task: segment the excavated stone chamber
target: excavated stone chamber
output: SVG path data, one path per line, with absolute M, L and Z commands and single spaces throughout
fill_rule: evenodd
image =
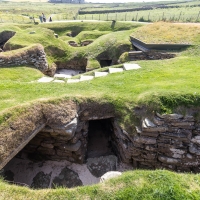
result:
M 117 149 L 117 139 L 115 135 L 113 126 L 114 120 L 113 118 L 102 119 L 81 121 L 76 118 L 64 126 L 50 126 L 48 125 L 42 130 L 4 167 L 3 177 L 8 181 L 27 185 L 33 188 L 54 188 L 58 186 L 71 187 L 98 183 L 101 176 L 107 172 L 119 169 L 119 153 Z
M 30 111 L 31 115 L 34 111 L 35 115 L 31 118 L 26 115 L 22 115 L 22 119 L 12 124 L 12 128 L 8 129 L 1 134 L 7 134 L 6 138 L 2 137 L 2 143 L 10 144 L 6 157 L 1 151 L 1 168 L 3 168 L 2 174 L 7 180 L 26 184 L 34 188 L 54 188 L 58 186 L 70 187 L 93 184 L 99 182 L 100 177 L 105 173 L 109 171 L 123 171 L 135 168 L 152 169 L 167 169 L 182 172 L 189 172 L 200 173 L 200 121 L 195 117 L 199 109 L 188 110 L 185 115 L 177 114 L 161 115 L 155 112 L 150 115 L 146 113 L 146 108 L 138 108 L 134 110 L 137 121 L 132 122 L 131 129 L 126 130 L 121 128 L 118 123 L 114 109 L 110 104 L 86 103 L 78 106 L 71 102 L 62 102 L 58 105 L 52 104 L 43 105 L 40 110 L 36 107 Z M 18 140 L 13 140 L 13 136 L 20 136 Z

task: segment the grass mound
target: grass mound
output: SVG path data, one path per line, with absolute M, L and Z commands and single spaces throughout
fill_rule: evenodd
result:
M 157 23 L 151 24 L 140 28 L 135 31 L 132 35 L 132 36 L 137 38 L 145 42 L 146 43 L 173 43 L 194 44 L 198 43 L 199 45 L 200 26 L 195 24 L 183 24 L 167 23 L 159 22 Z
M 38 70 L 34 68 L 32 68 L 25 66 L 13 66 L 11 67 L 7 67 L 1 68 L 0 79 L 3 82 L 28 82 L 37 80 L 43 76 L 43 74 Z

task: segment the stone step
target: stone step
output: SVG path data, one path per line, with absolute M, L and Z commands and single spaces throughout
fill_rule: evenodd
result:
M 125 71 L 126 70 L 135 70 L 141 68 L 138 64 L 134 64 L 126 63 L 123 65 Z
M 132 51 L 128 53 L 129 55 L 130 56 L 138 54 L 143 54 L 143 52 L 141 51 Z
M 95 72 L 95 77 L 101 77 L 109 75 L 108 74 L 108 72 Z
M 38 82 L 41 82 L 45 83 L 50 82 L 54 80 L 54 78 L 50 77 L 43 77 L 39 79 Z
M 63 80 L 54 80 L 53 82 L 61 83 L 65 83 L 65 81 Z
M 114 73 L 123 72 L 123 68 L 109 68 L 109 73 Z
M 63 78 L 63 79 L 67 78 L 71 78 L 72 76 L 71 75 L 61 74 L 56 74 L 55 73 L 54 78 Z
M 81 81 L 78 79 L 69 79 L 68 78 L 67 83 L 76 83 Z
M 90 76 L 84 75 L 86 76 L 81 75 L 80 81 L 86 81 L 91 80 L 95 77 L 94 76 Z

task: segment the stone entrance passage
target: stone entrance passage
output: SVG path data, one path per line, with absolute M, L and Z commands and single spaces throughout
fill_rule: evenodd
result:
M 123 171 L 131 167 L 123 163 L 118 161 L 119 154 L 116 148 L 116 136 L 113 130 L 117 130 L 114 126 L 114 119 L 112 118 L 93 120 L 88 120 L 82 121 L 76 118 L 64 126 L 52 126 L 47 125 L 31 140 L 29 142 L 2 170 L 1 174 L 7 181 L 11 181 L 20 185 L 26 185 L 32 188 L 38 189 L 45 188 L 68 187 L 67 188 L 85 185 L 90 185 L 98 183 L 100 181 L 100 177 L 109 171 Z
M 113 151 L 112 150 L 111 138 L 112 132 L 113 131 L 112 128 L 111 120 L 109 119 L 103 119 L 101 120 L 93 120 L 89 121 L 88 141 L 87 156 L 87 158 L 92 158 L 101 156 L 114 155 Z
M 112 60 L 100 60 L 100 63 L 101 67 L 105 67 L 113 65 L 112 64 Z

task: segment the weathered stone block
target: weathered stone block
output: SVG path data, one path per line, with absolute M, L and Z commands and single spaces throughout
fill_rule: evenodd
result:
M 165 156 L 159 155 L 158 158 L 158 160 L 164 163 L 171 164 L 175 165 L 176 164 L 180 163 L 180 159 L 170 158 Z
M 164 125 L 164 121 L 161 119 L 155 116 L 154 115 L 153 121 L 155 125 L 160 126 Z
M 140 133 L 141 136 L 147 136 L 147 137 L 152 137 L 156 139 L 158 137 L 159 133 L 158 132 L 151 132 L 148 130 L 147 132 L 146 129 Z M 149 131 L 149 132 L 148 131 Z
M 50 144 L 42 142 L 41 145 L 41 146 L 46 148 L 53 149 L 54 147 L 54 145 L 52 144 Z
M 73 152 L 78 150 L 81 146 L 81 141 L 80 140 L 75 144 L 63 144 L 57 147 L 61 150 L 66 151 L 73 151 Z
M 132 156 L 137 156 L 141 155 L 141 151 L 143 150 L 132 147 L 130 150 Z
M 196 136 L 192 138 L 191 141 L 192 142 L 198 145 L 200 145 L 200 136 Z
M 57 148 L 56 153 L 59 157 L 72 157 L 72 152 L 70 151 L 62 151 L 58 149 Z
M 156 159 L 157 153 L 152 153 L 148 152 L 150 153 L 145 153 L 141 154 L 141 157 L 147 160 L 152 160 Z
M 200 156 L 200 147 L 198 147 L 198 146 L 194 144 L 189 147 L 189 151 L 192 155 L 193 154 Z
M 55 150 L 53 149 L 41 147 L 40 147 L 36 150 L 39 152 L 44 155 L 55 155 Z
M 135 138 L 134 136 L 134 141 L 138 142 L 136 143 L 150 144 L 156 144 L 156 139 L 155 138 L 145 137 L 141 136 L 141 137 L 136 136 Z
M 154 152 L 158 151 L 158 149 L 157 145 L 145 145 L 145 150 Z

